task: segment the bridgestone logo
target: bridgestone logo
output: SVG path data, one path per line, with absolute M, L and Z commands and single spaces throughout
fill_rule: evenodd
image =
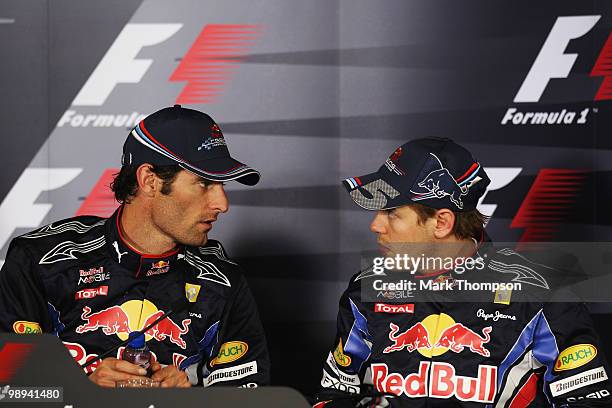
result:
M 220 369 L 216 370 L 209 375 L 204 381 L 204 386 L 206 387 L 218 382 L 232 381 L 243 378 L 258 372 L 257 367 L 257 361 L 252 362 L 228 368 Z
M 603 381 L 608 380 L 607 374 L 603 366 L 598 368 L 592 369 L 550 384 L 551 393 L 555 397 L 583 387 Z

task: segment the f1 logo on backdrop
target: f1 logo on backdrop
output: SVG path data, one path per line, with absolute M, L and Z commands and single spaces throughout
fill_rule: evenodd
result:
M 215 102 L 222 92 L 225 85 L 231 78 L 232 71 L 258 39 L 261 29 L 259 25 L 235 24 L 207 24 L 203 28 L 168 79 L 169 82 L 182 82 L 186 84 L 174 102 L 178 104 L 206 104 Z M 135 24 L 127 24 L 106 53 L 72 103 L 72 107 L 85 106 L 102 106 L 119 84 L 138 84 L 154 62 L 149 59 L 138 59 L 137 56 L 143 48 L 159 44 L 169 39 L 181 29 L 182 24 Z M 74 109 L 68 109 L 57 122 L 57 127 L 111 127 L 132 128 L 146 116 L 139 112 L 124 112 L 116 114 L 83 114 Z
M 115 86 L 120 83 L 138 83 L 152 64 L 152 59 L 135 59 L 143 47 L 159 44 L 172 36 L 181 28 L 183 24 L 127 24 L 121 32 L 93 72 L 72 103 L 75 106 L 99 106 L 103 105 Z
M 558 17 L 535 60 L 526 76 L 513 101 L 517 103 L 535 103 L 539 102 L 551 79 L 563 79 L 568 77 L 578 57 L 578 54 L 565 52 L 571 41 L 582 37 L 591 31 L 600 19 L 601 15 L 593 15 L 589 16 L 576 16 Z M 573 111 L 569 108 L 551 112 L 522 112 L 512 106 L 506 112 L 501 122 L 502 125 L 510 124 L 515 125 L 559 125 L 586 124 L 590 111 L 589 107 L 578 111 Z M 612 69 L 607 61 L 612 55 L 612 34 L 601 51 L 590 74 L 591 77 L 604 76 L 603 81 L 594 99 L 596 101 L 612 99 Z
M 582 37 L 593 28 L 601 16 L 575 16 L 571 17 L 559 17 L 555 23 L 524 81 L 514 99 L 515 103 L 538 102 L 551 78 L 567 78 L 578 56 L 577 54 L 565 54 L 565 51 L 571 40 Z
M 214 101 L 215 91 L 219 91 L 224 74 L 240 59 L 258 37 L 259 25 L 209 24 L 204 27 L 169 79 L 171 81 L 180 81 L 188 83 L 175 102 L 184 104 L 209 103 Z M 102 106 L 119 83 L 139 83 L 153 62 L 149 59 L 136 59 L 138 53 L 145 47 L 160 44 L 176 34 L 183 24 L 127 24 L 104 56 L 72 103 L 73 106 Z

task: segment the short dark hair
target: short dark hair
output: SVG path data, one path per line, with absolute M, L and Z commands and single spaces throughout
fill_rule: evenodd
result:
M 490 217 L 485 216 L 476 209 L 468 211 L 462 212 L 453 211 L 455 217 L 455 221 L 452 232 L 458 239 L 466 239 L 473 238 L 479 241 L 482 237 L 484 232 L 484 226 Z M 417 214 L 420 223 L 423 223 L 434 216 L 438 210 L 438 209 L 422 205 L 422 204 L 415 203 L 409 205 Z
M 138 188 L 138 184 L 136 176 L 136 172 L 139 166 L 124 165 L 118 173 L 114 174 L 114 178 L 110 185 L 111 190 L 114 192 L 115 198 L 119 203 L 130 203 L 130 200 L 136 195 Z M 168 195 L 172 190 L 172 184 L 178 173 L 183 169 L 177 165 L 167 165 L 163 166 L 151 165 L 151 170 L 163 181 L 161 193 Z

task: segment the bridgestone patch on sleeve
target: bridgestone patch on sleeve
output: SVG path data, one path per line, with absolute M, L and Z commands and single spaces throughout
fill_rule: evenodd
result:
M 244 364 L 222 369 L 218 369 L 212 372 L 204 381 L 204 386 L 207 387 L 218 382 L 232 381 L 240 379 L 258 373 L 257 364 L 256 360 L 245 364 Z
M 566 378 L 552 383 L 550 385 L 551 392 L 554 397 L 565 394 L 571 391 L 596 383 L 607 380 L 608 377 L 604 367 L 598 367 Z

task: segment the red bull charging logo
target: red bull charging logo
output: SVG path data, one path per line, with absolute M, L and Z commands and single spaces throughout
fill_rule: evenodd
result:
M 462 401 L 489 403 L 493 402 L 496 393 L 497 367 L 488 365 L 478 365 L 477 377 L 458 376 L 453 365 L 445 362 L 420 361 L 418 372 L 403 376 L 402 374 L 389 372 L 388 364 L 372 364 L 371 368 L 375 386 L 378 391 L 411 397 L 456 398 Z M 401 351 L 417 352 L 428 358 L 441 355 L 449 351 L 460 353 L 467 350 L 488 358 L 491 352 L 484 345 L 490 342 L 491 326 L 485 327 L 480 334 L 461 323 L 455 322 L 453 318 L 443 313 L 429 316 L 402 332 L 397 324 L 390 323 L 389 339 L 392 343 L 383 349 L 383 354 Z
M 150 276 L 154 275 L 163 274 L 169 271 L 170 267 L 170 265 L 169 261 L 160 260 L 160 261 L 152 263 L 151 268 L 146 272 L 146 276 Z
M 485 357 L 490 357 L 490 351 L 483 346 L 489 342 L 492 329 L 490 326 L 483 328 L 481 334 L 460 323 L 455 322 L 453 318 L 441 312 L 441 315 L 428 315 L 422 322 L 418 322 L 406 330 L 400 333 L 400 327 L 394 323 L 390 323 L 389 339 L 392 343 L 383 350 L 383 354 L 405 350 L 409 352 L 417 351 L 422 355 L 426 357 L 438 356 L 449 351 L 457 353 L 467 350 Z
M 139 330 L 151 324 L 158 318 L 162 316 L 164 312 L 160 310 L 150 301 L 131 300 L 120 305 L 116 305 L 93 313 L 90 307 L 84 305 L 81 319 L 85 322 L 76 328 L 76 332 L 80 334 L 101 329 L 105 335 L 116 335 L 122 340 L 126 340 L 130 332 Z M 144 333 L 146 342 L 152 339 L 159 341 L 167 340 L 183 349 L 187 348 L 183 337 L 189 330 L 190 319 L 184 319 L 179 326 L 170 318 L 165 318 Z

